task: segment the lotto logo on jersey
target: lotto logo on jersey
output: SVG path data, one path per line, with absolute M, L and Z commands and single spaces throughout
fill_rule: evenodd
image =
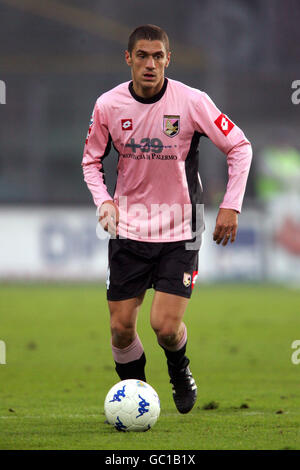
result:
M 219 116 L 214 122 L 224 135 L 227 136 L 234 126 L 234 124 L 230 121 L 228 117 L 223 114 L 220 114 Z
M 85 143 L 87 144 L 88 142 L 89 137 L 92 129 L 93 123 L 93 114 L 90 119 L 89 128 L 87 134 Z
M 122 118 L 121 123 L 122 130 L 132 130 L 133 128 L 132 119 L 123 119 Z

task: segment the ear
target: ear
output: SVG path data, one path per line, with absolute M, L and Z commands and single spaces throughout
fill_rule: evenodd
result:
M 168 52 L 166 63 L 165 67 L 166 69 L 169 65 L 171 56 L 171 52 Z
M 132 60 L 131 55 L 127 49 L 125 52 L 125 60 L 129 67 L 130 66 L 132 65 Z

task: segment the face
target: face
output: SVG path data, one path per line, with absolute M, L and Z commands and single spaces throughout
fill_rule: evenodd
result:
M 134 90 L 138 95 L 148 97 L 158 93 L 163 85 L 164 79 L 165 68 L 168 67 L 170 60 L 170 51 L 168 54 L 163 43 L 163 42 L 156 40 L 154 41 L 146 40 L 137 41 L 131 54 L 127 50 L 125 53 L 125 57 L 127 64 L 131 67 Z

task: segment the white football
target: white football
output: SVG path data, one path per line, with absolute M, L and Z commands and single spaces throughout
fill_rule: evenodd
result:
M 115 427 L 119 431 L 146 431 L 152 428 L 156 422 L 160 414 L 160 403 L 158 395 L 154 389 L 147 383 L 140 380 L 132 379 L 127 379 L 115 384 L 109 391 L 105 399 L 104 406 L 104 410 L 107 421 Z

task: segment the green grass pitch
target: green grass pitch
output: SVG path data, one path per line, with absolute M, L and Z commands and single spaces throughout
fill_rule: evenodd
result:
M 300 449 L 300 366 L 292 363 L 292 342 L 300 337 L 300 291 L 275 286 L 237 285 L 197 286 L 190 302 L 185 318 L 189 333 L 187 350 L 191 361 L 191 368 L 198 385 L 198 400 L 192 412 L 180 416 L 173 403 L 164 356 L 149 325 L 149 312 L 153 291 L 148 291 L 139 315 L 138 328 L 147 356 L 147 380 L 159 393 L 161 404 L 161 416 L 153 429 L 145 433 L 119 433 L 104 422 L 103 404 L 107 391 L 118 379 L 114 370 L 110 347 L 109 324 L 104 287 L 92 285 L 1 285 L 0 290 L 0 339 L 6 342 L 6 364 L 0 365 L 0 449 L 71 449 L 142 450 L 259 449 Z

